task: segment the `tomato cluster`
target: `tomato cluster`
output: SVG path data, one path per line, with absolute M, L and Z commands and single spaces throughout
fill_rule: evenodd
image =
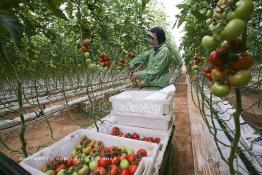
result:
M 148 142 L 155 143 L 159 144 L 161 141 L 162 140 L 158 137 L 152 138 L 154 137 L 142 137 L 137 133 L 128 133 L 124 134 L 123 131 L 122 133 L 118 127 L 113 127 L 112 130 L 111 134 L 115 136 L 123 137 L 132 139 L 145 141 Z
M 135 54 L 133 52 L 129 52 L 128 55 L 128 59 L 131 60 L 135 57 Z
M 99 64 L 103 67 L 110 67 L 112 63 L 112 61 L 109 57 L 109 56 L 105 54 L 101 54 L 99 57 Z
M 51 160 L 46 166 L 42 168 L 42 171 L 49 175 L 86 175 L 90 173 L 97 175 L 134 175 L 143 157 L 147 157 L 147 151 L 143 149 L 139 149 L 136 153 L 133 149 L 127 147 L 121 146 L 117 146 L 107 147 L 100 141 L 90 140 L 84 135 L 71 151 L 69 159 L 62 159 L 61 157 L 57 157 Z
M 250 53 L 243 51 L 243 45 L 240 36 L 244 30 L 246 24 L 245 22 L 249 17 L 253 11 L 254 5 L 252 0 L 241 0 L 237 1 L 235 5 L 236 9 L 232 9 L 234 5 L 232 1 L 219 0 L 218 4 L 213 13 L 213 17 L 208 20 L 209 28 L 212 32 L 212 36 L 204 36 L 202 40 L 202 45 L 209 49 L 217 48 L 209 54 L 208 60 L 211 66 L 204 68 L 203 72 L 207 79 L 213 82 L 211 89 L 212 94 L 219 97 L 224 97 L 228 95 L 230 91 L 231 87 L 242 87 L 247 85 L 251 79 L 251 75 L 249 69 L 252 64 L 252 57 Z
M 125 66 L 125 59 L 124 58 L 120 58 L 118 61 L 117 68 L 117 70 L 122 70 Z
M 202 65 L 205 58 L 200 56 L 194 56 L 193 61 L 194 59 L 194 63 L 191 69 L 193 72 L 194 74 L 194 72 L 197 73 L 201 65 Z
M 85 57 L 89 55 L 89 48 L 88 48 L 91 41 L 91 40 L 87 38 L 83 40 L 82 43 L 81 50 L 80 48 L 81 52 L 83 52 L 85 55 Z
M 217 47 L 221 41 L 225 40 L 229 41 L 233 41 L 234 40 L 239 36 L 241 35 L 244 30 L 246 24 L 245 23 L 250 16 L 254 8 L 254 4 L 252 0 L 239 0 L 235 3 L 234 1 L 220 0 L 219 0 L 217 4 L 217 6 L 214 10 L 212 16 L 212 12 L 210 9 L 207 13 L 207 17 L 211 17 L 210 18 L 206 20 L 208 27 L 212 33 L 212 36 L 208 35 L 204 36 L 202 39 L 202 45 L 207 48 L 209 49 L 213 49 Z

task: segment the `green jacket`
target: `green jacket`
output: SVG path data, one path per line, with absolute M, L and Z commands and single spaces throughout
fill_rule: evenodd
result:
M 147 63 L 147 68 L 144 70 L 137 72 L 138 77 L 142 80 L 144 81 L 144 87 L 156 87 L 161 88 L 166 87 L 169 83 L 170 77 L 169 70 L 169 66 L 171 62 L 170 51 L 167 46 L 168 45 L 164 44 L 156 51 L 153 49 L 144 52 L 133 59 L 129 64 L 130 65 L 137 66 L 144 63 Z

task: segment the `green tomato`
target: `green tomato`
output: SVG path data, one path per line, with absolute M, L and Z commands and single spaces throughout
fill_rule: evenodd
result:
M 89 162 L 89 167 L 91 171 L 94 171 L 97 167 L 98 161 L 96 160 L 91 160 L 93 161 Z
M 240 0 L 236 3 L 236 7 L 235 12 L 236 18 L 247 19 L 252 13 L 254 9 L 254 4 L 252 0 Z
M 83 166 L 79 171 L 78 169 L 78 174 L 81 175 L 87 175 L 89 171 L 89 167 L 87 165 L 83 165 Z
M 75 148 L 73 148 L 70 153 L 71 156 L 74 157 L 77 155 L 77 152 Z
M 199 70 L 194 69 L 193 72 L 194 73 L 196 73 L 197 75 L 198 71 Z
M 86 158 L 87 155 L 84 153 L 82 153 L 81 156 L 81 158 Z
M 89 52 L 85 52 L 84 55 L 85 58 L 88 58 L 89 56 Z
M 58 175 L 64 175 L 65 173 L 65 169 L 61 169 L 57 174 Z
M 245 23 L 243 20 L 239 19 L 234 19 L 232 20 L 227 24 L 222 32 L 222 37 L 226 40 L 232 41 L 233 40 L 237 38 L 242 33 L 244 29 Z
M 47 170 L 45 173 L 45 174 L 50 175 L 55 175 L 55 171 L 53 170 Z
M 119 148 L 122 152 L 126 152 L 126 150 L 125 146 L 119 146 Z
M 216 34 L 213 36 L 215 41 L 217 42 L 221 42 L 223 39 L 221 35 L 220 34 Z
M 130 154 L 134 153 L 134 150 L 131 148 L 126 148 L 126 151 L 129 156 Z
M 198 70 L 199 68 L 199 66 L 197 65 L 193 65 L 192 68 L 192 70 Z
M 96 68 L 96 64 L 92 63 L 87 67 L 92 71 L 94 71 Z
M 228 95 L 230 91 L 230 87 L 226 85 L 222 85 L 218 83 L 214 83 L 211 87 L 211 93 L 216 96 L 220 97 L 224 97 Z
M 216 33 L 220 32 L 220 30 L 221 24 L 219 23 L 215 24 L 211 23 L 209 26 L 209 30 L 214 33 Z
M 229 11 L 226 16 L 226 19 L 229 21 L 233 19 L 237 18 L 236 15 L 237 14 L 233 11 Z
M 121 160 L 120 165 L 121 170 L 122 169 L 126 169 L 129 165 L 129 163 L 126 159 L 122 159 L 124 160 Z
M 84 162 L 87 163 L 90 161 L 91 161 L 91 160 L 90 156 L 86 156 L 84 159 Z
M 92 60 L 88 58 L 86 60 L 86 64 L 91 64 L 92 62 Z
M 205 35 L 202 39 L 202 46 L 207 47 L 205 48 L 211 49 L 215 48 L 217 44 L 215 40 L 214 41 L 214 37 L 206 35 L 206 37 Z
M 78 172 L 73 172 L 73 174 L 71 175 L 79 175 Z
M 249 71 L 247 70 L 242 70 L 240 71 L 239 71 L 235 74 L 228 77 L 229 84 L 232 86 L 237 87 L 242 87 L 247 85 L 251 79 L 251 75 Z
M 212 17 L 213 13 L 212 10 L 208 10 L 206 14 L 207 17 Z
M 210 18 L 206 20 L 206 24 L 209 25 L 212 23 L 212 19 Z

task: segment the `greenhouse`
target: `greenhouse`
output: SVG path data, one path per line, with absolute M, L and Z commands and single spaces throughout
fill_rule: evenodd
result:
M 222 175 L 262 175 L 262 49 L 262 0 L 256 0 L 125 0 L 1 0 L 0 5 L 0 175 Z

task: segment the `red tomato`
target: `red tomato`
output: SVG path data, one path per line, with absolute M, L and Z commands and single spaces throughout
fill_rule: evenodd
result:
M 73 158 L 69 158 L 66 163 L 66 165 L 68 168 L 74 165 L 74 161 Z
M 82 50 L 80 51 L 84 53 L 89 51 L 89 49 L 84 46 L 82 46 L 80 50 Z
M 120 58 L 119 61 L 119 65 L 121 65 L 125 64 L 125 60 L 122 58 Z
M 119 152 L 119 148 L 116 146 L 112 146 L 110 149 L 110 153 L 118 153 Z
M 205 67 L 203 70 L 204 73 L 211 73 L 211 69 L 209 67 Z
M 133 136 L 129 133 L 128 133 L 126 134 L 125 135 L 126 138 L 131 138 Z
M 128 169 L 121 169 L 120 171 L 120 175 L 129 175 L 129 173 Z
M 250 54 L 246 52 L 245 53 L 241 53 L 237 54 L 237 58 L 231 62 L 230 66 L 229 67 L 234 70 L 237 71 L 241 70 L 245 70 L 249 68 L 250 68 L 250 67 L 252 64 L 252 59 Z
M 114 165 L 110 165 L 109 170 L 109 175 L 117 175 L 118 171 L 118 166 Z
M 139 140 L 140 139 L 140 135 L 137 133 L 133 133 L 131 137 L 133 139 Z
M 157 138 L 154 139 L 154 143 L 155 143 L 159 144 L 161 140 L 158 136 Z
M 212 81 L 211 73 L 206 73 L 205 75 L 209 81 Z
M 80 159 L 76 158 L 74 158 L 73 161 L 73 165 L 79 165 L 81 161 Z
M 127 160 L 131 163 L 135 161 L 136 157 L 136 155 L 135 154 L 131 154 L 127 156 Z
M 146 141 L 149 142 L 153 143 L 154 141 L 152 137 L 148 137 L 147 136 Z
M 56 174 L 57 173 L 61 170 L 66 168 L 67 167 L 63 164 L 60 164 L 55 170 Z
M 120 131 L 118 127 L 113 127 L 112 130 L 112 135 L 114 135 L 118 136 L 120 133 Z
M 137 165 L 131 165 L 128 167 L 129 173 L 130 175 L 134 175 L 138 167 Z
M 105 157 L 101 157 L 98 161 L 98 167 L 105 167 L 109 165 L 110 164 L 110 160 L 109 159 Z
M 209 56 L 208 59 L 211 64 L 216 67 L 220 67 L 224 62 L 224 58 L 221 56 L 221 52 L 216 50 L 217 51 L 213 51 Z
M 217 68 L 216 68 L 212 70 L 211 74 L 211 78 L 215 81 L 222 81 L 224 79 L 225 75 L 225 73 L 221 70 Z
M 106 175 L 106 171 L 105 168 L 101 167 L 97 167 L 93 174 L 94 175 Z
M 120 161 L 119 157 L 116 156 L 115 155 L 111 161 L 112 166 L 113 165 L 117 165 L 118 166 Z
M 110 147 L 106 147 L 100 150 L 100 155 L 101 157 L 108 156 L 109 156 L 110 153 L 111 155 L 111 151 Z
M 147 151 L 143 149 L 139 149 L 136 154 L 137 154 L 137 157 L 141 158 L 142 157 L 146 157 L 147 155 Z
M 82 44 L 83 46 L 88 47 L 89 43 L 90 45 L 91 40 L 87 38 L 83 40 Z

